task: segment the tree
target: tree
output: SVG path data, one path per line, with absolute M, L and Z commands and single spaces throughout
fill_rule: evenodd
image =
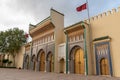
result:
M 6 33 L 2 31 L 0 33 L 0 52 L 5 53 L 6 51 L 5 52 L 6 46 L 6 41 L 5 43 L 6 39 Z
M 24 45 L 27 41 L 26 33 L 24 31 L 17 28 L 12 28 L 14 29 L 10 29 L 4 32 L 2 30 L 0 33 L 0 52 L 3 53 L 8 53 L 12 55 L 14 60 L 13 62 L 15 67 L 15 57 L 16 55 L 19 51 L 22 45 Z

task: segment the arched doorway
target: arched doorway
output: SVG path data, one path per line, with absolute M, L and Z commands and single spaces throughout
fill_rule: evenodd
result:
M 45 54 L 43 50 L 40 55 L 40 71 L 45 71 Z
M 59 69 L 60 73 L 64 73 L 65 67 L 65 62 L 63 58 L 60 60 L 60 68 Z
M 103 57 L 100 61 L 100 71 L 101 75 L 109 75 L 109 68 L 108 59 L 104 58 Z
M 36 61 L 35 56 L 34 54 L 32 58 L 33 66 L 33 70 L 36 70 Z
M 47 58 L 48 64 L 47 69 L 48 67 L 48 72 L 53 72 L 53 56 L 51 52 L 49 53 L 48 54 Z
M 75 60 L 75 64 L 74 62 L 75 69 L 74 67 L 75 71 L 73 71 L 77 74 L 84 74 L 84 54 L 82 49 L 80 48 L 76 50 L 74 55 L 75 57 L 74 56 Z
M 26 59 L 25 63 L 26 61 L 26 69 L 29 69 L 29 56 L 27 54 Z

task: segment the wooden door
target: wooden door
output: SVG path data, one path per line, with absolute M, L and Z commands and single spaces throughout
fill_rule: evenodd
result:
M 40 58 L 40 71 L 45 71 L 45 53 L 43 53 L 45 52 L 41 53 Z
M 75 73 L 78 74 L 84 74 L 84 54 L 82 49 L 78 49 L 75 54 Z
M 101 59 L 100 64 L 100 69 L 101 75 L 109 75 L 109 67 L 108 60 L 106 58 L 102 58 L 104 59 Z

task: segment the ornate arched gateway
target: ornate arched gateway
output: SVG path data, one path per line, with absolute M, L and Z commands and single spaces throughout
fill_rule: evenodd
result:
M 84 53 L 83 49 L 78 46 L 76 46 L 71 50 L 70 57 L 70 72 L 73 73 L 80 74 L 84 74 L 85 70 L 85 66 L 83 65 L 85 65 L 84 60 Z
M 25 59 L 25 64 L 26 64 L 25 68 L 28 69 L 29 69 L 29 55 L 27 55 Z
M 36 70 L 36 58 L 34 54 L 32 57 L 32 69 L 35 70 Z
M 97 75 L 111 75 L 112 77 L 112 65 L 110 51 L 110 46 L 109 42 L 98 42 L 100 43 L 95 43 L 95 50 L 96 64 L 96 71 Z
M 47 56 L 47 60 L 46 58 L 47 62 L 47 72 L 53 72 L 53 65 L 54 67 L 53 60 L 53 55 L 50 51 Z

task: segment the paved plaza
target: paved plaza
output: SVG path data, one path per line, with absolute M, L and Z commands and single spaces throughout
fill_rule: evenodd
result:
M 77 74 L 68 74 L 70 75 L 64 74 L 50 73 L 40 72 L 36 72 L 28 70 L 24 70 L 12 69 L 8 69 L 0 68 L 0 80 L 120 80 L 120 78 L 111 77 L 99 76 L 85 76 Z

